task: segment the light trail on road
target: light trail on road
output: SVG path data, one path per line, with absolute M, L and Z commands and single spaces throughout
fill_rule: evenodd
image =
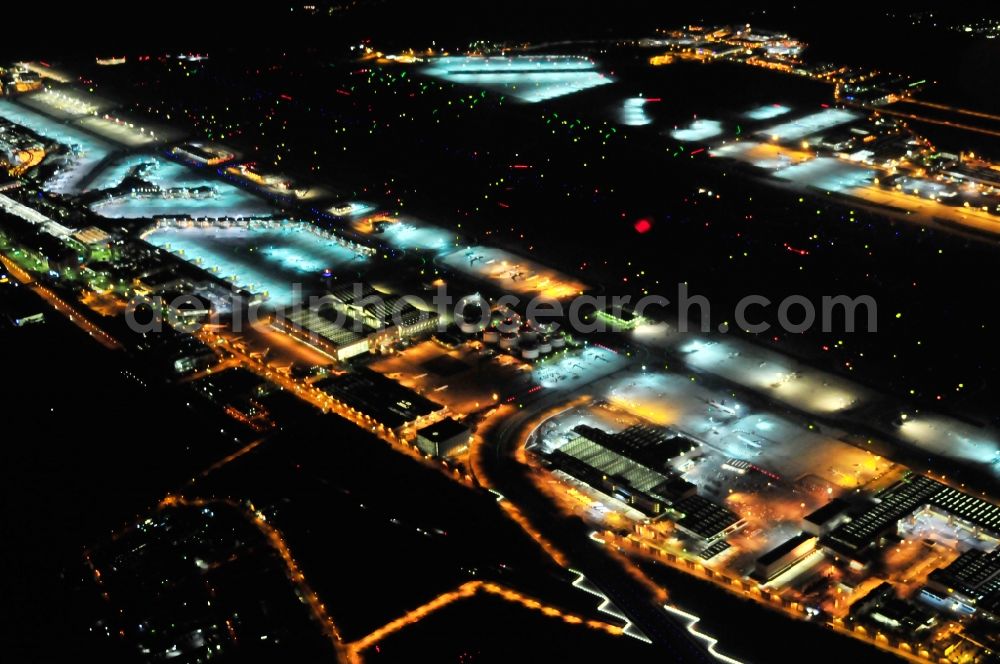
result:
M 938 103 L 930 102 L 910 98 L 902 100 L 904 102 L 924 106 L 931 108 L 953 112 L 965 115 L 987 119 L 1000 122 L 1000 115 L 960 108 Z
M 896 111 L 881 107 L 877 109 L 873 109 L 876 114 L 881 113 L 927 123 L 959 129 L 994 137 L 1000 137 L 1000 131 L 992 130 L 961 123 L 957 123 L 945 120 L 935 119 L 901 111 Z
M 542 613 L 547 616 L 561 619 L 568 624 L 583 625 L 617 636 L 624 634 L 624 628 L 599 621 L 587 619 L 566 612 L 496 583 L 476 580 L 464 583 L 455 590 L 444 593 L 398 618 L 375 630 L 366 636 L 347 645 L 348 658 L 351 663 L 361 661 L 361 652 L 387 637 L 421 620 L 439 610 L 457 601 L 470 598 L 481 592 L 497 596 L 505 600 Z

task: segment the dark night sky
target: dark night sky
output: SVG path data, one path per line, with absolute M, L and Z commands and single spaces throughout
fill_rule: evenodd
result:
M 461 45 L 476 39 L 558 40 L 562 38 L 646 36 L 657 27 L 669 27 L 693 21 L 728 23 L 747 21 L 766 28 L 783 29 L 811 43 L 810 59 L 873 65 L 944 80 L 970 103 L 993 109 L 999 103 L 994 92 L 1000 84 L 1000 42 L 970 39 L 942 31 L 916 32 L 908 22 L 868 3 L 837 3 L 835 7 L 796 2 L 735 3 L 675 3 L 626 0 L 611 2 L 510 0 L 487 2 L 404 2 L 397 0 L 361 0 L 357 7 L 328 16 L 307 16 L 300 9 L 305 2 L 197 2 L 186 0 L 158 3 L 108 1 L 98 3 L 76 3 L 59 6 L 58 10 L 39 12 L 39 5 L 27 2 L 4 8 L 5 23 L 22 27 L 9 31 L 0 46 L 1 59 L 39 58 L 53 60 L 83 56 L 154 53 L 172 50 L 212 51 L 247 48 L 311 49 L 340 51 L 344 43 L 371 37 L 384 48 L 421 46 L 435 39 L 445 45 Z M 976 15 L 973 6 L 954 10 L 942 3 L 910 2 L 904 11 L 933 10 L 965 18 Z M 324 8 L 331 2 L 307 0 Z

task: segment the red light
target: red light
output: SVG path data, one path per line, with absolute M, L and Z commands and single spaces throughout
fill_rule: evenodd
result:
M 644 234 L 648 232 L 652 229 L 652 221 L 646 218 L 642 218 L 635 222 L 634 227 L 637 233 Z

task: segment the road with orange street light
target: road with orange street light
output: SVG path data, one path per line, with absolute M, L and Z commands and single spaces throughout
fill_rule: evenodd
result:
M 123 345 L 85 317 L 74 307 L 56 294 L 50 289 L 36 282 L 33 277 L 4 255 L 0 259 L 4 266 L 18 281 L 27 286 L 36 293 L 51 306 L 96 341 L 110 350 L 123 350 Z

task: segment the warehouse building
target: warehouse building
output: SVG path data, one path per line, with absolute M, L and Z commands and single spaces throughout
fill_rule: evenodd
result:
M 398 341 L 411 339 L 431 333 L 436 329 L 438 318 L 436 313 L 417 309 L 408 297 L 404 296 L 381 293 L 369 284 L 360 282 L 340 285 L 332 290 L 325 299 L 332 305 L 333 309 L 349 319 L 359 322 L 368 332 L 372 351 L 378 347 L 391 345 Z
M 825 505 L 808 514 L 803 518 L 802 527 L 804 532 L 817 536 L 823 536 L 842 524 L 849 518 L 847 512 L 849 506 L 847 502 L 839 498 L 835 498 Z
M 821 539 L 821 545 L 828 553 L 845 558 L 857 566 L 866 566 L 888 536 L 897 534 L 899 521 L 922 509 L 947 520 L 950 525 L 967 530 L 976 537 L 1000 541 L 1000 507 L 981 498 L 960 491 L 923 475 L 911 474 L 875 496 L 877 500 L 865 510 L 833 529 Z
M 466 449 L 470 441 L 471 430 L 465 425 L 451 417 L 447 417 L 439 421 L 417 430 L 416 445 L 424 454 L 438 458 L 443 458 Z
M 976 613 L 989 620 L 1000 622 L 1000 548 L 987 552 L 973 549 L 966 552 L 946 567 L 932 571 L 928 577 L 927 585 L 922 592 L 938 599 L 959 603 L 962 613 Z
M 351 329 L 339 314 L 328 307 L 319 307 L 311 309 L 303 309 L 293 306 L 286 310 L 284 315 L 276 317 L 272 323 L 274 327 L 303 341 L 341 362 L 369 351 L 370 346 L 368 336 Z
M 381 427 L 399 436 L 406 435 L 413 428 L 420 428 L 429 424 L 437 417 L 443 414 L 445 407 L 378 373 L 368 369 L 361 369 L 357 371 L 331 376 L 313 384 L 363 419 L 370 421 L 373 427 Z
M 937 623 L 935 616 L 925 608 L 899 597 L 894 587 L 889 582 L 883 582 L 866 595 L 851 605 L 848 619 L 849 623 L 866 623 L 880 631 L 887 631 L 908 639 L 918 638 L 933 628 Z
M 695 494 L 695 486 L 661 464 L 650 464 L 650 458 L 656 456 L 654 449 L 645 447 L 638 441 L 645 435 L 629 429 L 614 435 L 584 424 L 574 428 L 575 438 L 552 452 L 547 458 L 556 468 L 589 485 L 637 509 L 648 516 L 656 517 L 664 514 L 666 507 Z M 647 455 L 643 461 L 636 459 L 636 451 Z
M 771 580 L 783 573 L 802 560 L 816 549 L 817 537 L 808 533 L 800 533 L 786 541 L 759 557 L 755 564 L 754 577 L 761 582 L 766 582 Z
M 720 541 L 725 537 L 741 529 L 747 523 L 741 517 L 724 506 L 698 495 L 689 495 L 670 506 L 668 511 L 680 531 L 699 540 L 703 543 L 710 545 Z

